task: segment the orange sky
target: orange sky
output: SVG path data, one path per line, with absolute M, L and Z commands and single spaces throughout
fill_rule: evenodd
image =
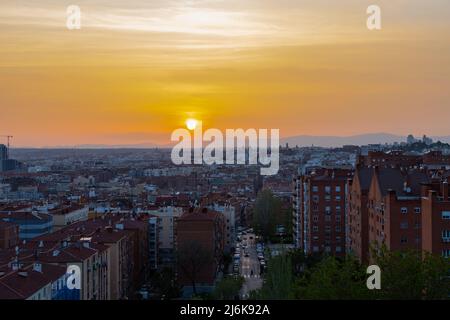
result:
M 2 0 L 0 7 L 0 134 L 12 134 L 14 146 L 36 146 L 94 144 L 168 143 L 171 131 L 182 125 L 187 117 L 202 119 L 205 127 L 230 128 L 279 128 L 283 137 L 302 134 L 317 135 L 347 135 L 378 132 L 448 135 L 450 114 L 450 3 L 446 0 L 397 0 L 375 1 L 353 0 L 330 1 L 320 0 L 206 0 L 162 1 L 112 0 L 36 1 Z M 383 27 L 382 31 L 369 31 L 366 27 L 366 7 L 376 2 L 382 7 Z M 67 4 L 78 4 L 82 10 L 82 29 L 71 31 L 65 29 Z

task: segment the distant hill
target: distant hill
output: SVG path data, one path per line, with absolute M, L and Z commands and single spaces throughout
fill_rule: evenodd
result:
M 391 144 L 395 142 L 406 142 L 406 136 L 403 136 L 386 133 L 375 133 L 371 134 L 366 134 L 350 136 L 315 136 L 303 135 L 285 138 L 281 139 L 281 144 L 284 145 L 288 142 L 290 146 L 310 146 L 312 145 L 322 147 L 340 147 L 344 145 L 356 145 L 379 144 Z M 440 137 L 431 137 L 434 141 L 438 141 L 449 143 L 450 141 L 450 136 L 442 136 Z
M 395 142 L 406 142 L 406 136 L 384 133 L 373 133 L 369 134 L 365 134 L 349 136 L 320 136 L 302 135 L 284 138 L 280 138 L 280 143 L 283 147 L 287 142 L 292 147 L 297 145 L 300 147 L 308 146 L 329 147 L 340 147 L 344 145 L 356 145 L 379 144 L 391 144 Z M 87 144 L 58 146 L 47 146 L 42 148 L 57 149 L 137 149 L 160 148 L 171 148 L 176 143 L 158 144 L 150 142 L 149 143 L 127 144 Z M 450 143 L 450 136 L 437 136 L 431 137 L 434 142 L 440 141 L 444 143 Z M 21 149 L 34 148 L 32 147 L 23 147 L 17 147 Z

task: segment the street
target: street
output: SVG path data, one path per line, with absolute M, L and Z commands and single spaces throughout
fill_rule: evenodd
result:
M 245 280 L 241 290 L 241 297 L 247 298 L 250 291 L 262 288 L 262 279 L 260 276 L 260 266 L 257 254 L 254 234 L 248 234 L 243 236 L 248 240 L 243 240 L 243 244 L 247 244 L 246 252 L 250 255 L 247 257 L 242 253 L 241 259 L 240 272 L 241 276 L 243 276 Z

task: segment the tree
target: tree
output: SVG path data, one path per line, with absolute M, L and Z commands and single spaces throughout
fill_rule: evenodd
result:
M 291 257 L 288 253 L 284 253 L 277 256 L 270 258 L 268 262 L 268 270 L 265 277 L 265 282 L 261 290 L 252 296 L 253 297 L 259 299 L 287 300 L 294 298 L 293 284 L 294 280 Z
M 277 213 L 281 212 L 281 204 L 280 200 L 273 196 L 272 192 L 269 190 L 263 190 L 258 194 L 255 205 L 254 209 L 253 218 L 253 226 L 256 232 L 260 234 L 265 238 L 269 238 L 273 236 L 275 232 L 276 218 Z
M 153 289 L 166 299 L 172 299 L 180 297 L 180 289 L 176 281 L 174 271 L 170 268 L 165 268 L 159 272 L 154 273 L 151 278 L 151 284 Z
M 205 249 L 201 243 L 197 241 L 189 241 L 180 245 L 178 252 L 178 264 L 181 276 L 187 279 L 192 284 L 193 290 L 194 295 L 197 295 L 196 284 L 198 280 L 199 275 L 203 270 L 208 269 L 213 262 L 213 257 L 210 251 Z
M 213 294 L 214 299 L 221 300 L 231 300 L 238 296 L 242 286 L 244 282 L 244 278 L 239 276 L 240 277 L 229 276 L 231 277 L 225 277 L 217 284 Z
M 372 294 L 366 287 L 366 280 L 367 276 L 364 268 L 356 259 L 351 256 L 342 259 L 338 259 L 329 255 L 320 262 L 304 273 L 297 283 L 295 297 L 302 299 L 325 299 L 329 300 L 348 299 L 366 299 L 371 298 Z
M 419 252 L 413 250 L 390 252 L 384 246 L 375 257 L 376 262 L 380 267 L 382 271 L 381 276 L 381 283 L 380 298 L 385 299 L 400 299 L 413 300 L 430 299 L 434 300 L 439 299 L 448 299 L 450 294 L 450 280 L 449 275 L 450 266 L 449 261 L 440 256 L 434 255 L 427 253 L 423 255 Z

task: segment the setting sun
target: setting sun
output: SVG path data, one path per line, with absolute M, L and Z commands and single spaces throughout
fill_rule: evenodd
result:
M 197 127 L 198 123 L 199 122 L 195 119 L 187 119 L 186 122 L 186 126 L 189 130 L 193 130 Z

